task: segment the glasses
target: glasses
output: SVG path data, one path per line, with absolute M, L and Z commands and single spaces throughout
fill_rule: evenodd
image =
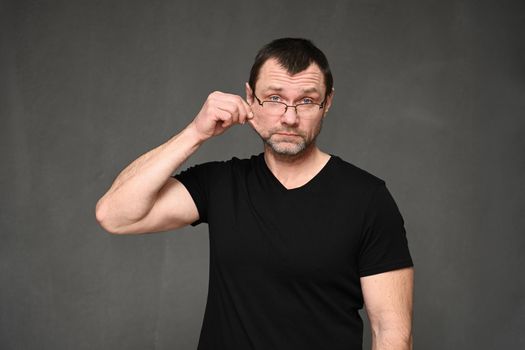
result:
M 320 104 L 311 102 L 312 103 L 301 103 L 294 105 L 288 105 L 282 102 L 276 101 L 262 101 L 254 94 L 255 98 L 263 109 L 265 113 L 271 116 L 275 117 L 284 115 L 289 107 L 291 107 L 295 109 L 296 114 L 302 118 L 310 119 L 316 117 L 319 110 L 323 108 L 326 99 L 321 102 Z

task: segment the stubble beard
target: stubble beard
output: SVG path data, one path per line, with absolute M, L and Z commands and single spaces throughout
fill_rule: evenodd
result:
M 319 135 L 322 128 L 323 119 L 321 119 L 309 139 L 305 133 L 300 133 L 296 130 L 285 130 L 277 128 L 273 129 L 268 132 L 269 136 L 265 137 L 257 132 L 266 146 L 268 146 L 275 155 L 288 158 L 299 156 L 316 143 L 317 136 Z M 276 140 L 274 136 L 280 137 L 276 134 L 280 132 L 287 132 L 299 134 L 299 137 L 291 137 L 285 140 L 284 139 Z

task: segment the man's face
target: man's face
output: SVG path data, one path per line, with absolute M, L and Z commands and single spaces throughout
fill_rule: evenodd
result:
M 268 115 L 255 98 L 248 84 L 246 88 L 247 100 L 251 104 L 255 117 L 252 123 L 256 131 L 264 142 L 275 154 L 286 156 L 295 156 L 303 152 L 315 143 L 316 138 L 320 132 L 324 115 L 330 106 L 333 95 L 332 93 L 326 100 L 324 108 L 318 110 L 315 115 L 301 118 L 301 114 L 297 115 L 294 108 L 288 108 L 286 112 L 279 116 Z M 256 85 L 255 95 L 262 101 L 277 101 L 292 105 L 308 102 L 320 103 L 324 100 L 325 90 L 324 77 L 319 67 L 315 64 L 310 65 L 307 69 L 292 76 L 274 59 L 269 59 L 261 67 Z

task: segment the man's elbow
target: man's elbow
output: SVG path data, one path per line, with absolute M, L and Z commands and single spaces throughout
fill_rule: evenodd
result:
M 111 234 L 123 234 L 125 233 L 122 229 L 115 225 L 110 224 L 112 223 L 108 219 L 107 211 L 102 201 L 103 200 L 99 200 L 96 205 L 95 212 L 95 216 L 98 223 L 105 231 Z
M 98 221 L 99 224 L 107 233 L 117 235 L 126 234 L 126 232 L 118 228 L 119 227 L 109 225 L 104 222 Z

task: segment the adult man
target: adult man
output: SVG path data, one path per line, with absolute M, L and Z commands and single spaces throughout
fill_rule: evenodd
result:
M 246 101 L 238 96 L 217 92 L 210 94 L 198 115 L 184 130 L 164 144 L 142 156 L 125 169 L 97 205 L 97 219 L 107 231 L 127 234 L 161 231 L 207 222 L 210 230 L 210 275 L 208 299 L 198 349 L 362 349 L 362 322 L 357 312 L 365 302 L 373 333 L 373 349 L 411 349 L 411 327 L 413 272 L 401 216 L 383 181 L 334 155 L 323 152 L 316 146 L 315 140 L 333 100 L 332 76 L 325 55 L 308 40 L 284 38 L 276 40 L 262 48 L 256 57 L 246 89 Z M 249 123 L 264 142 L 264 153 L 249 158 L 201 164 L 169 177 L 205 140 L 220 134 L 233 125 Z

